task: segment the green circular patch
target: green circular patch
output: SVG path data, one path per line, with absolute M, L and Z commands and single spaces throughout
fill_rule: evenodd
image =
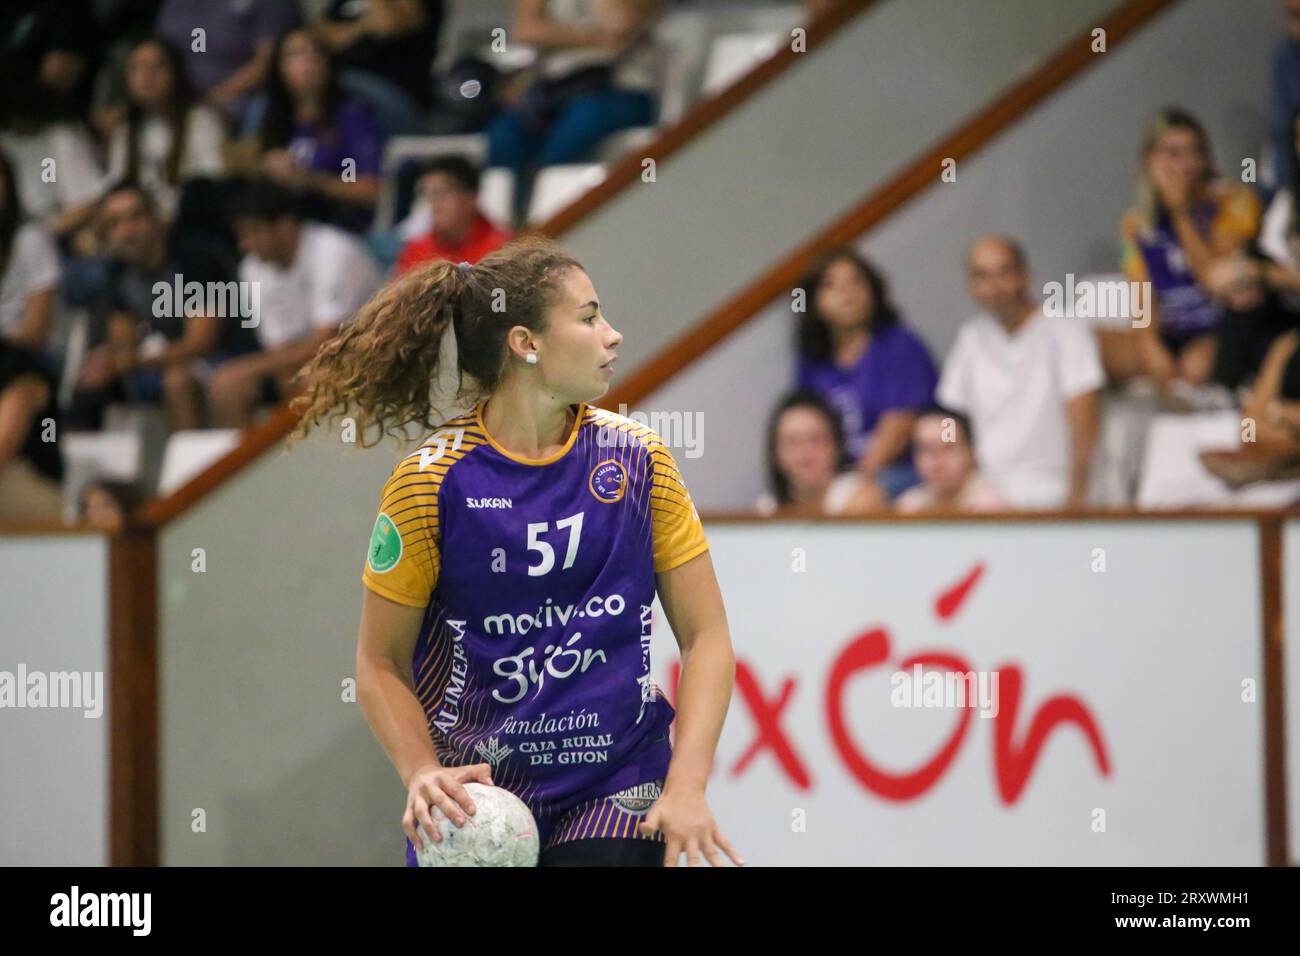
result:
M 399 562 L 402 552 L 401 536 L 391 518 L 381 511 L 377 518 L 372 533 L 368 555 L 369 568 L 376 573 L 384 573 L 392 569 Z

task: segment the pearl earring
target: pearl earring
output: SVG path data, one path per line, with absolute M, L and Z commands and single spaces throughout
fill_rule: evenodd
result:
M 526 364 L 535 365 L 538 363 L 538 357 L 536 353 L 528 353 L 525 357 Z

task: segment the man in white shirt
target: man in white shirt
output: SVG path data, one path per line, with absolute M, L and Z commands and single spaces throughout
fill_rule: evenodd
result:
M 989 235 L 974 242 L 967 255 L 968 290 L 984 311 L 964 323 L 943 368 L 936 394 L 939 403 L 963 412 L 972 420 L 978 465 L 1013 507 L 1031 509 L 1077 508 L 1085 506 L 1099 426 L 1099 391 L 1105 382 L 1096 339 L 1084 320 L 1044 316 L 1041 305 L 1030 296 L 1025 256 L 1014 239 Z
M 300 219 L 293 195 L 269 182 L 255 182 L 236 201 L 232 216 L 244 257 L 240 265 L 240 281 L 252 305 L 250 318 L 262 350 L 224 362 L 209 384 L 212 411 L 217 427 L 245 427 L 251 423 L 252 410 L 271 382 L 283 401 L 296 391 L 295 375 L 317 349 L 377 291 L 383 280 L 363 241 L 336 227 Z

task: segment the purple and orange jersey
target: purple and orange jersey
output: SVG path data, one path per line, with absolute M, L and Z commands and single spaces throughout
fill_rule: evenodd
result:
M 1131 209 L 1124 217 L 1121 225 L 1123 241 L 1122 267 L 1130 282 L 1151 282 L 1155 297 L 1157 327 L 1166 336 L 1186 338 L 1213 331 L 1223 319 L 1220 307 L 1201 286 L 1168 216 L 1146 227 L 1139 209 Z M 1206 198 L 1192 208 L 1191 215 L 1198 231 L 1208 242 L 1217 255 L 1227 255 L 1248 243 L 1258 233 L 1260 216 L 1259 199 L 1252 188 L 1237 183 L 1212 183 Z
M 395 602 L 426 610 L 412 662 L 413 679 L 440 762 L 449 766 L 488 762 L 495 782 L 517 794 L 533 810 L 546 845 L 549 833 L 568 840 L 590 832 L 585 826 L 569 836 L 556 830 L 579 807 L 664 779 L 670 755 L 668 731 L 675 712 L 651 677 L 650 628 L 657 573 L 677 567 L 708 550 L 702 525 L 670 452 L 656 433 L 625 417 L 583 404 L 563 448 L 546 459 L 523 459 L 495 443 L 482 424 L 482 403 L 473 412 L 445 423 L 416 451 L 399 461 L 384 489 L 363 576 L 366 587 Z

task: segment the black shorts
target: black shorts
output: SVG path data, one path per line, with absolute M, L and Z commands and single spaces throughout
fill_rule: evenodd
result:
M 1162 330 L 1159 334 L 1161 341 L 1171 354 L 1177 358 L 1190 344 L 1205 338 L 1217 338 L 1217 329 L 1210 328 L 1188 333 L 1168 332 Z
M 574 839 L 541 851 L 538 867 L 556 866 L 601 867 L 663 867 L 665 843 L 655 840 L 619 838 L 608 838 Z
M 666 841 L 660 833 L 640 834 L 639 827 L 651 805 L 661 792 L 662 780 L 656 780 L 604 797 L 589 800 L 567 810 L 557 818 L 544 814 L 537 830 L 541 844 L 537 866 L 662 866 Z M 406 841 L 406 864 L 411 867 L 419 866 L 418 855 L 408 837 Z

